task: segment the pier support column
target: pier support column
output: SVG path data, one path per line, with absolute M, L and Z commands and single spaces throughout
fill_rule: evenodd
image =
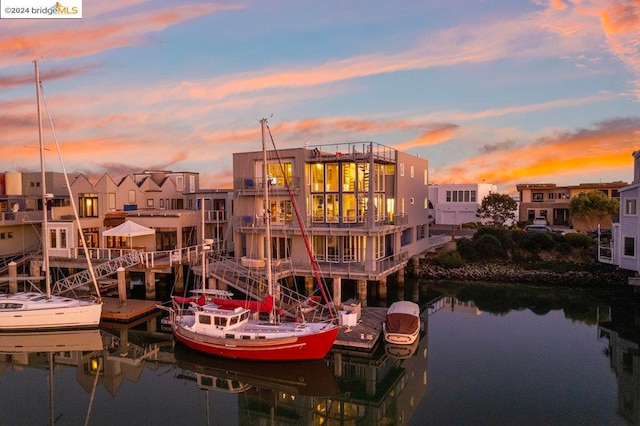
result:
M 412 257 L 410 260 L 412 268 L 412 276 L 415 277 L 419 277 L 420 273 L 420 266 L 419 257 L 415 256 L 417 257 Z
M 182 264 L 178 264 L 174 266 L 174 270 L 175 282 L 174 281 L 175 291 L 173 291 L 177 294 L 183 294 L 184 292 L 184 271 L 183 266 Z
M 311 276 L 304 276 L 305 293 L 307 296 L 312 294 L 314 289 L 314 278 Z
M 41 270 L 40 263 L 35 261 L 31 261 L 30 264 L 30 269 L 29 267 L 30 273 L 28 274 L 32 277 L 40 277 L 41 275 Z M 40 282 L 37 283 L 38 288 L 43 289 L 44 287 Z
M 17 279 L 17 266 L 16 262 L 13 261 L 8 264 L 8 270 L 10 279 L 9 284 L 9 294 L 13 294 L 17 293 L 18 290 Z
M 156 296 L 155 279 L 155 272 L 148 269 L 145 273 L 145 300 L 155 300 Z
M 404 287 L 405 277 L 405 270 L 406 269 L 402 268 L 397 271 L 397 283 L 399 287 Z
M 339 308 L 341 304 L 341 278 L 339 277 L 334 277 L 333 280 L 333 302 L 335 307 L 339 309 Z
M 378 298 L 386 300 L 387 298 L 387 277 L 381 277 L 378 283 Z
M 218 282 L 216 278 L 214 277 L 210 277 L 206 280 L 208 281 L 207 286 L 210 289 L 217 289 L 217 284 Z
M 367 280 L 358 280 L 357 283 L 357 288 L 358 298 L 361 303 L 361 307 L 366 307 L 367 303 Z
M 126 287 L 125 270 L 122 266 L 117 269 L 118 292 L 119 302 L 119 306 L 122 307 L 127 306 L 127 294 Z
M 333 372 L 335 377 L 339 378 L 343 376 L 342 354 L 337 352 L 336 353 L 332 353 L 333 359 Z

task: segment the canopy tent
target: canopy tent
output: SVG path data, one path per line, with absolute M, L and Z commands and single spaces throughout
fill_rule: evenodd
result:
M 155 230 L 141 225 L 129 220 L 127 220 L 122 224 L 103 232 L 102 236 L 116 236 L 125 237 L 129 238 L 138 236 L 155 234 Z

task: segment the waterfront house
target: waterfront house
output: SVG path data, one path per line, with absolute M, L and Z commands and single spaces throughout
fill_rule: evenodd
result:
M 636 276 L 629 279 L 629 283 L 636 286 L 640 286 L 640 257 L 638 253 L 638 243 L 640 240 L 640 217 L 638 214 L 638 200 L 640 200 L 640 151 L 635 151 L 632 153 L 634 160 L 634 175 L 632 183 L 619 189 L 620 209 L 619 218 L 619 222 L 613 224 L 611 241 L 604 241 L 599 244 L 599 260 L 602 262 L 615 264 L 621 268 L 637 272 Z
M 484 183 L 457 184 L 453 183 L 451 184 L 444 184 L 430 185 L 428 190 L 430 204 L 429 209 L 435 223 L 441 225 L 459 225 L 470 222 L 479 222 L 480 220 L 475 214 L 480 207 L 483 199 L 491 193 L 497 193 L 497 186 L 492 184 Z
M 373 142 L 363 142 L 322 146 L 286 149 L 279 151 L 279 161 L 274 152 L 269 150 L 267 164 L 268 175 L 265 183 L 262 174 L 263 152 L 235 153 L 233 157 L 234 190 L 236 194 L 233 223 L 235 252 L 235 258 L 261 259 L 264 255 L 265 221 L 267 216 L 271 222 L 272 241 L 268 244 L 276 261 L 291 263 L 297 275 L 311 278 L 312 266 L 298 222 L 301 221 L 309 236 L 311 249 L 325 276 L 333 278 L 334 299 L 339 299 L 341 279 L 357 280 L 360 297 L 366 292 L 366 280 L 378 280 L 384 285 L 389 274 L 403 270 L 408 261 L 427 250 L 428 220 L 428 161 Z M 271 193 L 268 207 L 264 203 L 263 185 L 268 185 Z M 288 182 L 299 213 L 298 217 L 287 190 L 285 182 Z
M 520 203 L 518 221 L 531 222 L 537 217 L 544 217 L 550 226 L 570 226 L 579 231 L 592 231 L 586 221 L 570 217 L 569 212 L 570 199 L 582 193 L 587 193 L 593 191 L 599 191 L 611 198 L 619 199 L 619 190 L 628 183 L 617 181 L 605 183 L 581 183 L 577 185 L 559 186 L 553 183 L 529 183 L 517 184 L 516 188 L 519 193 Z M 611 217 L 600 223 L 602 228 L 611 229 Z

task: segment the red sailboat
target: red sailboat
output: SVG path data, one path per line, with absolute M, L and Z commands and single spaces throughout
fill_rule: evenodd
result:
M 192 301 L 187 309 L 181 309 L 176 306 L 170 309 L 170 321 L 175 338 L 187 346 L 198 351 L 227 358 L 266 361 L 307 360 L 324 358 L 334 344 L 338 331 L 334 315 L 326 321 L 308 322 L 299 319 L 295 321 L 277 321 L 278 316 L 273 312 L 273 282 L 270 250 L 266 250 L 265 265 L 267 288 L 267 302 L 271 304 L 269 320 L 254 319 L 258 316 L 249 306 L 239 303 L 234 304 L 224 300 L 213 300 L 207 297 L 203 286 L 201 302 Z M 265 142 L 266 119 L 262 119 L 263 179 L 267 182 L 267 162 Z M 267 216 L 266 225 L 266 241 L 271 241 L 270 221 Z M 264 185 L 265 205 L 269 205 L 268 185 Z M 311 257 L 313 267 L 317 272 L 317 263 Z M 299 212 L 296 206 L 295 211 L 299 217 Z M 324 294 L 324 287 L 319 283 Z M 318 272 L 315 279 L 319 280 Z

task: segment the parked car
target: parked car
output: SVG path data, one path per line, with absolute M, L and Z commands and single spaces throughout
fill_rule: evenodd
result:
M 535 225 L 548 225 L 547 219 L 545 217 L 541 216 L 538 216 L 534 218 L 532 223 Z
M 543 225 L 539 225 L 533 224 L 535 225 L 527 225 L 524 230 L 524 231 L 528 233 L 545 232 L 553 232 L 553 231 L 549 226 Z
M 609 229 L 600 229 L 600 238 L 604 238 L 611 239 L 612 235 L 611 230 Z M 596 239 L 598 238 L 598 229 L 587 232 L 587 233 L 591 238 Z

